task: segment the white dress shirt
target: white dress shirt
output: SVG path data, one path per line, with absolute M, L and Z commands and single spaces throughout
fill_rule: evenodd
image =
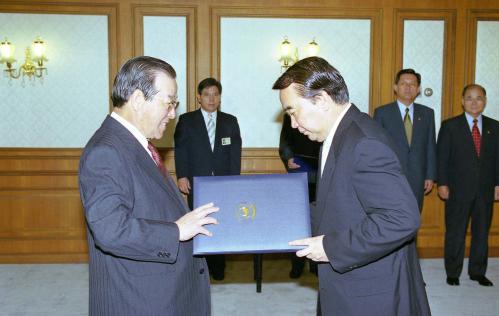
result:
M 144 148 L 151 158 L 152 158 L 152 153 L 149 151 L 148 146 L 148 141 L 146 137 L 132 124 L 122 117 L 115 112 L 114 111 L 109 115 L 125 127 L 139 142 Z
M 330 130 L 328 135 L 326 139 L 323 144 L 321 159 L 321 178 L 322 176 L 325 164 L 327 160 L 334 136 L 339 125 L 341 121 L 351 106 L 350 102 L 340 114 Z

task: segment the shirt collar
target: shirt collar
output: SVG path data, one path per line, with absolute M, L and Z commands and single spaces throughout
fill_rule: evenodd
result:
M 330 130 L 326 139 L 323 144 L 323 148 L 321 160 L 321 176 L 324 169 L 325 164 L 331 147 L 334 136 L 341 121 L 348 111 L 351 106 L 350 102 L 343 110 L 339 115 L 337 119 L 334 123 Z
M 472 128 L 474 119 L 469 113 L 465 112 L 464 113 L 469 126 Z M 482 122 L 482 114 L 480 114 L 477 118 L 477 124 L 480 130 L 481 130 Z
M 412 103 L 408 106 L 407 106 L 401 102 L 397 99 L 397 103 L 401 114 L 402 115 L 402 119 L 405 115 L 407 107 L 409 110 L 409 114 L 411 117 L 411 118 L 413 117 L 414 107 L 414 103 Z
M 200 108 L 202 114 L 206 122 L 209 119 L 208 114 L 212 113 L 210 114 L 212 114 L 212 118 L 216 120 L 217 116 L 217 112 L 219 111 L 209 112 L 206 111 L 202 108 Z
M 150 150 L 149 152 L 148 148 L 148 141 L 146 137 L 132 124 L 115 112 L 114 111 L 109 115 L 125 127 L 139 142 L 146 150 L 151 156 Z

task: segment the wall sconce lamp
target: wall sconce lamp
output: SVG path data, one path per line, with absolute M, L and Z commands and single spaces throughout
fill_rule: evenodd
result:
M 12 65 L 17 61 L 14 57 L 14 46 L 9 42 L 7 38 L 2 42 L 0 44 L 0 63 L 6 63 L 6 69 L 4 69 L 5 75 L 10 79 L 19 79 L 22 74 L 23 82 L 26 75 L 30 80 L 33 78 L 42 78 L 44 74 L 47 75 L 47 69 L 44 65 L 44 62 L 48 60 L 45 55 L 45 51 L 46 47 L 44 41 L 38 36 L 33 42 L 31 50 L 28 46 L 25 51 L 25 61 L 17 70 Z
M 298 48 L 292 46 L 286 35 L 280 47 L 281 55 L 279 60 L 281 63 L 281 71 L 285 71 L 291 66 L 299 60 Z M 320 50 L 319 46 L 316 42 L 314 37 L 313 40 L 307 45 L 306 49 L 306 53 L 307 57 L 317 56 Z

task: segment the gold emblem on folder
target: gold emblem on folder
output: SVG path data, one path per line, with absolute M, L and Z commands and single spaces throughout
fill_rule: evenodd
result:
M 243 202 L 238 205 L 236 211 L 236 216 L 239 221 L 243 221 L 254 220 L 256 216 L 256 206 L 255 204 L 247 203 Z

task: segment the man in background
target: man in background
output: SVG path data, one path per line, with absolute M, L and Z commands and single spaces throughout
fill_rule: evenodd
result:
M 157 150 L 148 140 L 161 138 L 169 121 L 175 118 L 175 110 L 178 104 L 175 70 L 167 63 L 155 58 L 143 56 L 128 60 L 121 68 L 115 78 L 112 93 L 113 110 L 88 142 L 81 156 L 79 174 L 80 193 L 86 217 L 89 256 L 89 315 L 210 315 L 210 291 L 205 259 L 193 257 L 191 238 L 198 234 L 212 235 L 202 226 L 216 223 L 215 219 L 207 216 L 218 209 L 208 204 L 190 212 L 182 197 L 164 166 Z
M 313 141 L 323 141 L 319 164 L 319 175 L 316 208 L 311 210 L 312 237 L 290 242 L 291 245 L 305 246 L 295 254 L 318 262 L 319 290 L 318 314 L 337 315 L 430 315 L 429 307 L 415 248 L 414 237 L 421 221 L 416 200 L 405 177 L 389 137 L 381 127 L 349 101 L 348 89 L 341 74 L 324 59 L 317 57 L 309 57 L 299 61 L 289 68 L 274 84 L 273 88 L 279 90 L 283 110 L 291 117 L 292 126 Z
M 291 126 L 291 120 L 289 115 L 284 115 L 282 127 L 280 135 L 279 152 L 281 158 L 288 173 L 302 172 L 306 172 L 308 180 L 309 202 L 315 202 L 318 159 L 321 143 L 312 141 Z M 298 257 L 293 254 L 291 259 L 292 263 L 292 268 L 289 274 L 290 278 L 300 278 L 305 264 L 305 258 Z M 310 270 L 316 272 L 317 267 L 315 263 L 310 262 Z
M 204 176 L 239 175 L 241 170 L 241 143 L 240 131 L 237 118 L 229 114 L 219 111 L 222 89 L 220 82 L 213 78 L 206 78 L 199 83 L 197 91 L 197 99 L 201 109 L 180 115 L 174 134 L 175 144 L 175 163 L 179 190 L 188 196 L 189 207 L 193 208 L 193 177 Z M 215 280 L 223 280 L 225 275 L 225 255 L 212 255 L 206 257 L 211 275 Z
M 435 129 L 434 110 L 428 107 L 414 102 L 420 91 L 421 75 L 412 69 L 402 69 L 396 74 L 394 89 L 397 100 L 391 103 L 378 107 L 374 113 L 374 119 L 380 123 L 394 141 L 396 152 L 400 160 L 403 170 L 416 197 L 420 212 L 423 207 L 424 195 L 431 191 L 436 177 L 436 150 Z
M 462 105 L 465 113 L 444 121 L 441 126 L 438 139 L 438 194 L 445 202 L 445 222 L 446 226 L 444 255 L 447 278 L 447 283 L 454 286 L 459 285 L 459 277 L 462 271 L 465 247 L 465 239 L 468 222 L 471 217 L 471 243 L 468 267 L 468 272 L 470 279 L 476 281 L 483 286 L 493 286 L 492 282 L 485 276 L 488 262 L 488 235 L 492 219 L 493 207 L 493 201 L 499 199 L 499 122 L 482 114 L 486 105 L 486 90 L 478 84 L 471 84 L 464 87 L 462 94 Z

